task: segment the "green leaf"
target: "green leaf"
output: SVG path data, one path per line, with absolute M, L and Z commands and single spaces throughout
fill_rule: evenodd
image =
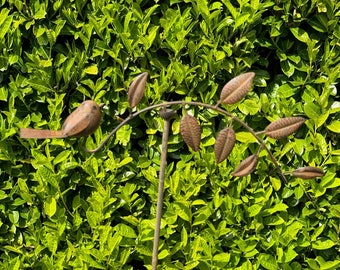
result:
M 158 255 L 158 258 L 161 260 L 167 257 L 169 257 L 170 254 L 168 250 L 164 249 L 165 250 L 160 251 Z
M 22 254 L 23 254 L 23 252 L 20 248 L 8 245 L 4 246 L 4 249 L 8 250 L 15 253 Z
M 265 268 L 263 269 L 273 270 L 278 269 L 277 261 L 276 260 L 272 255 L 268 254 L 263 254 L 263 253 L 258 256 L 258 260 L 261 266 Z
M 97 75 L 98 73 L 98 67 L 96 65 L 92 65 L 87 67 L 84 69 L 84 72 L 87 74 L 93 75 Z
M 304 30 L 300 28 L 290 28 L 290 30 L 297 39 L 302 42 L 305 43 L 309 42 L 310 40 L 308 33 Z
M 242 143 L 253 143 L 257 142 L 256 138 L 250 133 L 248 132 L 237 132 L 236 135 L 236 140 Z
M 253 217 L 259 214 L 262 208 L 263 207 L 257 204 L 254 204 L 248 208 L 249 217 Z
M 116 139 L 122 146 L 126 146 L 130 141 L 130 138 L 132 131 L 131 127 L 129 125 L 125 125 L 117 131 L 116 135 Z
M 36 82 L 36 80 L 32 81 L 34 80 L 28 80 L 29 83 L 32 87 L 33 88 L 38 91 L 42 93 L 45 93 L 51 91 L 51 89 L 45 85 L 44 85 L 40 83 Z
M 121 167 L 122 167 L 128 164 L 133 161 L 132 157 L 128 157 L 124 158 L 124 159 L 120 161 L 118 166 Z
M 11 211 L 13 212 L 9 213 L 9 220 L 10 220 L 12 224 L 17 224 L 19 220 L 19 212 L 17 211 Z
M 270 181 L 275 191 L 276 191 L 280 190 L 282 182 L 279 178 L 270 177 Z
M 316 228 L 316 229 L 311 237 L 311 241 L 316 241 L 316 240 L 319 236 L 324 230 L 326 226 L 324 225 L 326 224 L 324 224 L 320 226 Z
M 286 231 L 281 235 L 281 241 L 285 243 L 287 246 L 294 238 L 295 240 L 296 236 L 299 232 L 303 226 L 303 225 L 301 222 L 295 221 L 286 227 Z
M 195 217 L 194 219 L 193 226 L 197 226 L 197 225 L 205 223 L 211 215 L 212 213 L 211 209 L 207 206 L 204 206 L 196 212 L 194 213 Z
M 4 199 L 8 197 L 5 191 L 1 190 L 0 191 L 0 200 Z
M 298 88 L 294 87 L 287 83 L 282 85 L 278 88 L 277 93 L 278 95 L 283 98 L 287 98 L 292 96 L 297 93 Z
M 329 113 L 332 114 L 340 111 L 340 102 L 336 101 L 331 105 L 331 109 Z
M 56 212 L 56 208 L 57 206 L 56 201 L 54 197 L 49 197 L 45 200 L 44 205 L 44 212 L 50 217 L 54 216 L 54 215 Z
M 13 16 L 8 16 L 3 13 L 6 13 L 7 13 L 6 9 L 2 9 L 1 13 L 0 14 L 0 18 L 5 18 L 5 20 L 1 23 L 0 28 L 0 39 L 3 39 L 8 32 L 11 27 L 13 18 Z M 5 17 L 1 17 L 4 16 L 1 14 L 4 14 Z
M 225 4 L 227 8 L 231 14 L 234 19 L 236 19 L 239 14 L 238 13 L 236 9 L 231 3 L 230 1 L 226 0 L 222 0 L 223 4 Z
M 311 259 L 306 259 L 306 261 L 308 265 L 310 268 L 310 269 L 314 270 L 318 270 L 320 269 L 319 265 L 315 260 L 315 258 Z
M 102 217 L 99 212 L 98 214 L 96 211 L 92 211 L 88 210 L 86 213 L 86 217 L 88 222 L 91 227 L 91 228 L 95 229 L 98 225 L 102 218 Z
M 248 13 L 243 13 L 245 14 L 241 14 L 238 16 L 237 17 L 235 21 L 234 29 L 237 29 L 247 21 L 250 16 L 250 14 Z
M 191 217 L 191 213 L 189 208 L 187 202 L 177 202 L 174 204 L 175 210 L 176 208 L 176 213 L 179 217 L 183 219 L 183 220 L 190 221 Z
M 287 205 L 283 203 L 279 203 L 268 209 L 265 209 L 262 214 L 264 215 L 262 216 L 272 215 L 272 214 L 277 212 L 286 211 L 288 207 Z
M 324 113 L 319 116 L 316 121 L 316 127 L 318 128 L 324 124 L 328 118 L 329 116 L 329 111 L 328 111 Z
M 295 259 L 299 254 L 295 251 L 293 247 L 291 246 L 292 247 L 288 247 L 283 253 L 281 258 L 279 258 L 280 262 L 284 263 L 288 263 Z
M 275 215 L 266 217 L 263 223 L 263 224 L 270 225 L 280 225 L 286 222 L 285 221 L 282 217 L 281 217 L 278 215 L 273 216 Z
M 288 60 L 284 61 L 282 61 L 281 64 L 282 70 L 285 74 L 286 75 L 288 76 L 286 77 L 290 77 L 294 74 L 295 70 L 295 66 Z
M 79 258 L 83 261 L 89 263 L 89 264 L 91 267 L 92 268 L 101 269 L 105 269 L 105 267 L 99 263 L 94 259 L 92 257 L 89 253 L 89 251 L 85 250 L 85 248 L 84 247 L 81 253 L 80 251 Z
M 8 90 L 4 87 L 0 87 L 0 100 L 5 101 L 7 100 L 8 96 Z
M 328 125 L 326 127 L 333 132 L 338 133 L 340 133 L 340 122 L 339 120 L 335 120 L 333 121 Z
M 238 107 L 243 114 L 248 115 L 255 115 L 260 110 L 259 103 L 253 100 L 245 100 L 245 101 L 239 104 Z
M 340 261 L 339 259 L 332 261 L 325 261 L 317 258 L 318 261 L 320 265 L 320 269 L 327 270 L 329 270 L 338 269 L 340 265 Z
M 33 15 L 33 18 L 38 20 L 40 19 L 44 19 L 46 15 L 45 6 L 46 5 L 40 5 L 40 7 L 38 11 Z
M 70 156 L 71 152 L 72 151 L 67 150 L 65 151 L 63 151 L 56 156 L 53 161 L 53 163 L 54 165 L 60 163 L 64 161 Z
M 336 243 L 335 244 L 332 240 L 328 239 L 319 239 L 321 240 L 316 240 L 316 241 L 312 243 L 312 248 L 316 249 L 317 250 L 324 250 L 332 248 Z
M 214 255 L 213 260 L 219 267 L 225 267 L 229 262 L 231 257 L 230 253 L 219 253 Z
M 9 14 L 10 10 L 6 8 L 2 8 L 0 12 L 0 26 L 2 25 L 7 18 L 8 14 Z
M 330 211 L 332 214 L 334 216 L 338 218 L 340 218 L 340 204 L 335 204 L 337 205 L 331 205 L 330 210 Z M 339 182 L 339 179 L 338 180 Z
M 304 111 L 307 116 L 311 119 L 316 119 L 320 116 L 321 112 L 321 110 L 319 106 L 314 103 L 307 103 L 305 104 L 304 105 Z
M 184 226 L 181 231 L 181 245 L 183 248 L 187 246 L 188 242 L 188 234 L 186 229 L 185 228 Z
M 114 230 L 122 236 L 124 237 L 131 238 L 136 238 L 137 236 L 134 230 L 129 226 L 125 224 L 121 223 L 118 223 L 114 228 Z

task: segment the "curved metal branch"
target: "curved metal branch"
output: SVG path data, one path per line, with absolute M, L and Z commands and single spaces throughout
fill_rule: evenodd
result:
M 97 148 L 90 150 L 85 147 L 85 151 L 90 153 L 94 153 L 100 150 L 117 131 L 120 128 L 134 118 L 141 114 L 154 109 L 162 107 L 166 107 L 174 105 L 183 105 L 181 106 L 190 105 L 204 107 L 215 111 L 228 117 L 232 120 L 237 122 L 241 125 L 250 133 L 254 136 L 259 143 L 266 151 L 274 164 L 281 179 L 282 179 L 286 185 L 288 182 L 285 176 L 281 170 L 279 165 L 272 153 L 261 138 L 258 135 L 259 133 L 255 131 L 244 122 L 242 120 L 223 109 L 214 105 L 199 102 L 191 101 L 168 101 L 170 102 L 165 102 L 147 107 L 130 115 L 125 119 L 115 128 L 113 130 L 104 140 Z

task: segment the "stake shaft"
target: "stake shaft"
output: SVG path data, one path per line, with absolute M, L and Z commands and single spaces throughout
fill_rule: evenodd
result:
M 158 252 L 160 232 L 163 202 L 164 186 L 165 172 L 167 161 L 167 153 L 168 141 L 170 126 L 170 120 L 165 118 L 164 123 L 164 127 L 162 139 L 161 154 L 161 161 L 159 177 L 158 192 L 157 206 L 156 213 L 156 222 L 155 227 L 153 247 L 152 264 L 152 270 L 156 270 L 157 269 L 158 259 Z

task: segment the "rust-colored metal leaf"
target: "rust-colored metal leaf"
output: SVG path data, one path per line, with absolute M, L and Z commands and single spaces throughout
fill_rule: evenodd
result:
M 258 161 L 258 156 L 259 155 L 255 154 L 248 157 L 241 162 L 236 169 L 232 172 L 232 176 L 238 177 L 242 177 L 252 173 L 256 168 Z
M 128 101 L 131 108 L 133 108 L 139 103 L 142 98 L 143 97 L 146 85 L 146 82 L 148 77 L 148 73 L 146 72 L 144 72 L 137 76 L 131 84 L 128 91 Z
M 220 99 L 220 103 L 227 104 L 232 104 L 236 103 L 246 96 L 246 94 L 250 91 L 255 74 L 254 72 L 248 72 L 237 76 L 229 81 L 223 88 L 221 92 Z
M 195 151 L 198 151 L 201 139 L 201 132 L 200 127 L 195 117 L 187 114 L 186 113 L 181 120 L 180 125 L 180 132 L 183 138 L 185 143 Z
M 216 161 L 218 163 L 222 162 L 224 160 L 228 157 L 232 150 L 235 144 L 236 138 L 234 130 L 229 127 L 222 130 L 221 130 L 216 139 L 214 150 Z
M 282 118 L 275 121 L 268 125 L 266 129 L 265 130 L 265 134 L 269 137 L 276 139 L 280 139 L 288 136 L 292 134 L 296 131 L 297 131 L 300 126 L 303 125 L 306 120 L 305 118 L 301 117 L 285 117 L 287 118 Z
M 324 173 L 322 169 L 310 166 L 305 166 L 307 167 L 302 167 L 298 168 L 292 172 L 292 174 L 295 178 L 296 177 L 304 179 L 310 179 L 318 177 L 323 177 L 324 175 Z

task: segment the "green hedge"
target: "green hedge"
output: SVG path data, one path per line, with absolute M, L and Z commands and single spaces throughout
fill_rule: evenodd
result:
M 230 175 L 240 161 L 255 151 L 256 144 L 238 127 L 237 144 L 228 161 L 215 165 L 213 147 L 215 135 L 228 120 L 202 108 L 186 108 L 199 119 L 203 133 L 201 149 L 196 154 L 185 146 L 179 132 L 180 116 L 174 120 L 170 140 L 159 259 L 162 269 L 332 269 L 340 267 L 340 193 L 339 162 L 340 104 L 337 86 L 340 76 L 340 2 L 329 0 L 260 1 L 256 0 L 217 0 L 213 2 L 202 0 L 132 1 L 40 0 L 0 0 L 0 269 L 150 269 L 160 154 L 162 121 L 157 112 L 146 113 L 120 130 L 102 151 L 91 155 L 83 152 L 81 139 L 21 140 L 18 134 L 21 127 L 58 129 L 67 115 L 85 99 L 91 99 L 104 103 L 102 125 L 87 143 L 87 147 L 94 148 L 130 111 L 127 100 L 127 87 L 140 72 L 148 71 L 149 77 L 146 92 L 138 109 L 167 100 L 190 100 L 216 104 L 223 85 L 233 77 L 247 71 L 254 71 L 256 75 L 254 88 L 244 101 L 226 108 L 258 131 L 279 117 L 302 115 L 307 118 L 306 125 L 293 136 L 279 141 L 266 140 L 285 171 L 308 165 L 322 168 L 327 173 L 322 179 L 308 180 L 295 179 L 287 175 L 290 184 L 284 185 L 272 171 L 272 166 L 265 154 L 261 155 L 256 174 L 242 178 L 234 178 Z

